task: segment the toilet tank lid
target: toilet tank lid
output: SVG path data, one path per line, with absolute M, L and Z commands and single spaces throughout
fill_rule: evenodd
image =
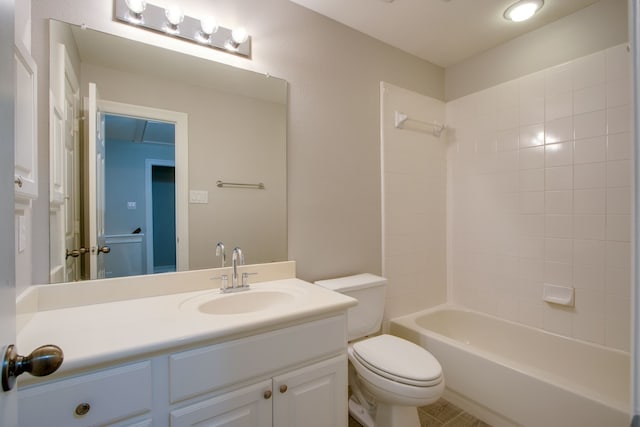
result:
M 386 284 L 387 280 L 386 278 L 368 273 L 359 274 L 350 276 L 324 280 L 313 282 L 316 284 L 328 289 L 339 292 L 350 291 L 366 288 L 383 284 Z

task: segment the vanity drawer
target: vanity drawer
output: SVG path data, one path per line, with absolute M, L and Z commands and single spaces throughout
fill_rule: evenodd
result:
M 20 427 L 53 426 L 94 426 L 107 424 L 149 411 L 152 404 L 151 362 L 146 361 L 77 377 L 29 387 L 18 392 Z
M 346 351 L 346 315 L 340 315 L 334 317 L 285 328 L 262 334 L 174 354 L 169 357 L 170 377 L 170 398 L 172 403 L 247 380 L 271 374 L 279 370 Z

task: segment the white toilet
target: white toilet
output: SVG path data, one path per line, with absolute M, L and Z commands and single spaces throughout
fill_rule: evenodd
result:
M 384 308 L 386 279 L 372 274 L 358 274 L 358 275 L 315 282 L 320 286 L 348 295 L 358 300 L 358 305 L 348 310 L 348 356 L 350 361 L 349 380 L 352 392 L 349 402 L 349 413 L 365 427 L 420 427 L 417 407 L 435 402 L 443 393 L 445 385 L 440 364 L 430 353 L 418 345 L 397 337 L 385 334 L 366 338 L 380 331 Z

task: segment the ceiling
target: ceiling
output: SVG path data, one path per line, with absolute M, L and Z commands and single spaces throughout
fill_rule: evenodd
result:
M 508 21 L 503 18 L 503 11 L 517 0 L 290 0 L 393 46 L 443 67 L 447 67 L 574 12 L 587 6 L 598 2 L 598 0 L 545 0 L 543 8 L 529 21 L 518 23 Z

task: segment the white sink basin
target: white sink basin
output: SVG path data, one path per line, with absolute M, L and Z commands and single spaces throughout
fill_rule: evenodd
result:
M 181 310 L 186 310 L 191 311 L 196 310 L 203 314 L 214 315 L 233 315 L 246 314 L 275 309 L 295 303 L 302 293 L 294 289 L 260 289 L 252 288 L 252 289 L 235 293 L 221 293 L 217 291 L 207 293 L 187 299 L 180 304 Z
M 249 290 L 238 293 L 222 295 L 219 297 L 203 303 L 198 306 L 198 310 L 203 313 L 220 315 L 239 314 L 264 310 L 274 308 L 281 305 L 293 302 L 295 298 L 292 294 L 279 291 L 253 291 Z

